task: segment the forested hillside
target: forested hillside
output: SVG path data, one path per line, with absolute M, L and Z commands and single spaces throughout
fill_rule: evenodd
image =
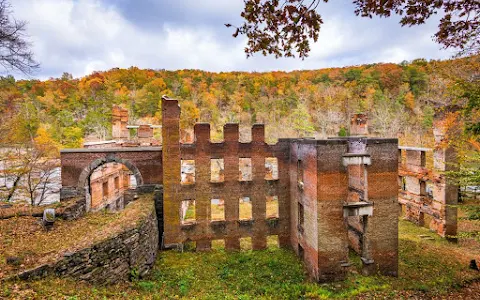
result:
M 168 71 L 164 70 L 116 69 L 96 73 L 77 79 L 66 73 L 60 78 L 53 78 L 45 81 L 33 80 L 16 80 L 12 77 L 1 77 L 0 82 L 0 144 L 20 144 L 34 141 L 38 144 L 59 147 L 80 147 L 86 136 L 90 139 L 108 139 L 111 131 L 110 121 L 112 105 L 120 104 L 129 110 L 131 123 L 161 124 L 160 99 L 164 94 L 181 100 L 182 113 L 181 126 L 185 129 L 191 128 L 196 121 L 213 123 L 212 138 L 221 139 L 221 126 L 227 122 L 241 122 L 242 138 L 248 138 L 247 128 L 253 123 L 262 122 L 267 124 L 267 135 L 270 142 L 280 137 L 305 136 L 325 137 L 346 133 L 348 115 L 353 112 L 367 112 L 370 117 L 371 131 L 377 136 L 398 137 L 406 144 L 431 145 L 431 130 L 434 108 L 452 103 L 463 109 L 463 119 L 472 129 L 479 122 L 478 83 L 479 69 L 479 57 L 442 61 L 427 61 L 422 59 L 396 64 L 377 64 L 306 71 L 254 73 L 239 72 L 215 73 L 193 70 Z M 189 130 L 183 132 L 186 137 Z

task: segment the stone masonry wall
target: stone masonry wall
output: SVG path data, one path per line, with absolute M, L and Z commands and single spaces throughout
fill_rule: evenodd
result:
M 72 278 L 98 284 L 108 284 L 124 280 L 128 280 L 132 273 L 136 273 L 139 277 L 147 274 L 155 262 L 159 244 L 158 239 L 158 225 L 155 211 L 152 209 L 151 213 L 143 220 L 139 226 L 121 233 L 116 236 L 93 245 L 88 248 L 82 249 L 72 253 L 65 253 L 61 259 L 54 263 L 43 265 L 31 270 L 26 271 L 11 278 L 29 279 L 36 277 L 41 277 L 49 275 L 53 275 Z

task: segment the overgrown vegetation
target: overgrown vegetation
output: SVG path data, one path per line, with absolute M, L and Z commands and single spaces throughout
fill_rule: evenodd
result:
M 298 258 L 289 250 L 280 249 L 270 242 L 267 250 L 257 251 L 226 252 L 218 248 L 210 252 L 181 252 L 172 251 L 160 252 L 157 262 L 152 272 L 148 277 L 113 286 L 102 287 L 76 282 L 66 279 L 50 278 L 29 282 L 18 282 L 0 287 L 0 297 L 24 297 L 77 299 L 92 298 L 98 299 L 113 298 L 169 299 L 175 298 L 220 299 L 288 299 L 367 298 L 376 297 L 380 298 L 419 297 L 442 295 L 448 291 L 455 293 L 456 289 L 475 280 L 480 280 L 480 272 L 467 269 L 469 260 L 480 255 L 480 250 L 447 242 L 428 231 L 405 221 L 400 221 L 400 276 L 396 278 L 380 276 L 366 277 L 359 274 L 360 259 L 355 254 L 350 255 L 354 265 L 346 281 L 327 284 L 318 284 L 308 280 L 302 265 Z M 431 239 L 422 239 L 426 235 L 430 235 Z
M 74 221 L 66 221 L 59 219 L 55 222 L 53 229 L 45 232 L 38 218 L 30 217 L 20 217 L 0 220 L 0 279 L 19 271 L 53 261 L 65 252 L 83 248 L 96 242 L 113 236 L 126 229 L 131 228 L 140 220 L 150 213 L 153 208 L 153 202 L 150 195 L 143 195 L 137 201 L 130 203 L 123 211 L 116 213 L 109 213 L 105 211 L 93 213 Z M 7 258 L 17 258 L 21 262 L 17 265 L 7 264 Z

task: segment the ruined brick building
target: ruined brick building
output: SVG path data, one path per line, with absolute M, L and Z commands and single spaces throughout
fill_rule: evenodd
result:
M 245 143 L 239 142 L 239 124 L 224 125 L 224 142 L 214 143 L 210 141 L 210 125 L 202 123 L 194 124 L 194 143 L 185 144 L 180 142 L 180 109 L 177 100 L 162 98 L 162 147 L 149 147 L 89 149 L 69 149 L 61 151 L 62 165 L 62 198 L 91 192 L 87 187 L 92 172 L 104 163 L 115 162 L 124 164 L 136 179 L 139 189 L 163 189 L 163 197 L 156 198 L 163 243 L 165 247 L 180 245 L 187 242 L 194 242 L 197 250 L 209 250 L 213 240 L 224 240 L 227 251 L 240 249 L 240 239 L 250 237 L 253 249 L 266 249 L 268 236 L 278 236 L 279 246 L 292 248 L 302 258 L 312 277 L 319 281 L 327 281 L 343 279 L 350 264 L 348 260 L 349 247 L 361 255 L 364 274 L 379 273 L 394 276 L 398 275 L 398 144 L 397 140 L 359 137 L 337 138 L 324 140 L 306 139 L 280 139 L 277 144 L 271 145 L 265 142 L 264 124 L 252 125 L 252 142 Z M 366 125 L 361 116 L 353 120 L 360 133 L 364 133 Z M 122 128 L 126 127 L 125 117 L 121 115 L 118 121 Z M 116 134 L 126 136 L 126 130 L 120 128 Z M 190 168 L 181 168 L 188 161 Z
M 424 226 L 435 232 L 441 236 L 454 240 L 457 233 L 457 209 L 459 189 L 457 185 L 450 179 L 445 176 L 445 171 L 450 171 L 455 170 L 458 166 L 456 163 L 457 158 L 454 148 L 448 144 L 445 122 L 445 110 L 436 114 L 434 121 L 434 133 L 435 145 L 434 149 L 410 147 L 399 147 L 399 185 L 400 187 L 398 199 L 404 210 L 405 218 L 420 226 Z M 433 166 L 428 168 L 427 164 L 427 154 L 432 154 Z
M 96 169 L 90 176 L 90 190 L 91 200 L 89 209 L 93 211 L 97 211 L 104 208 L 108 208 L 114 210 L 123 208 L 123 198 L 126 190 L 133 186 L 131 183 L 131 174 L 128 168 L 122 164 L 114 162 L 114 163 L 105 164 Z

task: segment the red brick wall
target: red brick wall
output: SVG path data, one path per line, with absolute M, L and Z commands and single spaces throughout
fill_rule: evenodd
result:
M 343 164 L 343 155 L 347 153 L 347 139 L 326 140 L 298 139 L 281 139 L 276 145 L 267 145 L 264 140 L 264 125 L 252 126 L 252 142 L 240 144 L 238 124 L 225 124 L 224 129 L 224 142 L 216 143 L 210 142 L 210 125 L 203 123 L 194 124 L 194 144 L 181 144 L 179 130 L 180 109 L 177 101 L 163 98 L 163 120 L 164 201 L 165 245 L 195 241 L 197 250 L 210 250 L 212 240 L 225 239 L 226 249 L 240 249 L 239 238 L 252 237 L 253 250 L 266 248 L 266 238 L 270 235 L 278 235 L 281 246 L 291 245 L 299 255 L 299 248 L 311 276 L 320 281 L 338 280 L 345 278 L 348 259 L 348 238 L 346 220 L 343 215 L 344 203 L 348 201 L 349 185 L 347 169 Z M 368 219 L 369 226 L 365 229 L 364 238 L 368 240 L 368 256 L 373 259 L 375 269 L 390 275 L 397 275 L 398 229 L 398 205 L 396 201 L 397 163 L 397 139 L 375 139 L 368 141 L 370 155 L 374 158 L 366 179 L 363 168 L 352 167 L 352 178 L 358 180 L 351 186 L 367 184 L 375 210 L 374 215 Z M 187 185 L 181 185 L 181 160 L 195 160 L 195 179 Z M 181 224 L 181 205 L 184 200 L 195 200 L 195 221 Z M 239 181 L 239 158 L 252 158 L 252 181 Z M 239 220 L 239 197 L 251 198 L 253 220 Z M 279 196 L 279 217 L 271 219 L 266 218 L 266 196 Z M 211 159 L 224 159 L 223 182 L 211 182 Z M 266 180 L 265 157 L 277 157 L 279 179 Z M 212 221 L 211 199 L 224 199 L 225 220 Z M 299 202 L 303 207 L 303 225 L 299 226 Z M 301 159 L 300 170 L 297 166 Z
M 211 248 L 211 240 L 224 239 L 227 249 L 240 249 L 240 237 L 252 237 L 253 249 L 262 249 L 266 247 L 267 235 L 278 235 L 280 244 L 284 246 L 288 245 L 289 235 L 288 171 L 287 171 L 289 155 L 288 143 L 281 141 L 275 145 L 269 145 L 264 142 L 264 125 L 254 125 L 252 129 L 252 143 L 239 143 L 239 124 L 225 124 L 224 129 L 224 142 L 213 144 L 210 140 L 210 124 L 195 123 L 194 132 L 195 144 L 179 144 L 179 113 L 177 101 L 164 99 L 162 103 L 163 107 L 163 159 L 165 163 L 164 186 L 165 244 L 172 244 L 195 240 L 197 249 L 204 250 Z M 180 181 L 180 160 L 195 160 L 195 183 L 190 185 L 182 185 Z M 180 214 L 181 202 L 185 200 L 196 200 L 196 221 L 185 225 L 181 225 Z M 239 221 L 239 197 L 251 197 L 253 221 Z M 252 159 L 252 181 L 239 181 L 239 157 Z M 211 182 L 211 159 L 224 159 L 224 182 Z M 274 180 L 266 180 L 265 157 L 278 157 L 279 178 Z M 211 199 L 223 199 L 225 207 L 225 220 L 211 221 Z M 266 196 L 277 196 L 279 205 L 279 218 L 266 219 Z
M 153 147 L 145 148 L 138 148 L 119 148 L 97 149 L 67 149 L 61 151 L 61 161 L 62 187 L 79 187 L 79 180 L 83 172 L 88 171 L 94 172 L 90 169 L 92 163 L 100 165 L 104 163 L 117 160 L 129 163 L 137 168 L 140 173 L 143 180 L 143 184 L 163 184 L 162 167 L 162 149 Z

